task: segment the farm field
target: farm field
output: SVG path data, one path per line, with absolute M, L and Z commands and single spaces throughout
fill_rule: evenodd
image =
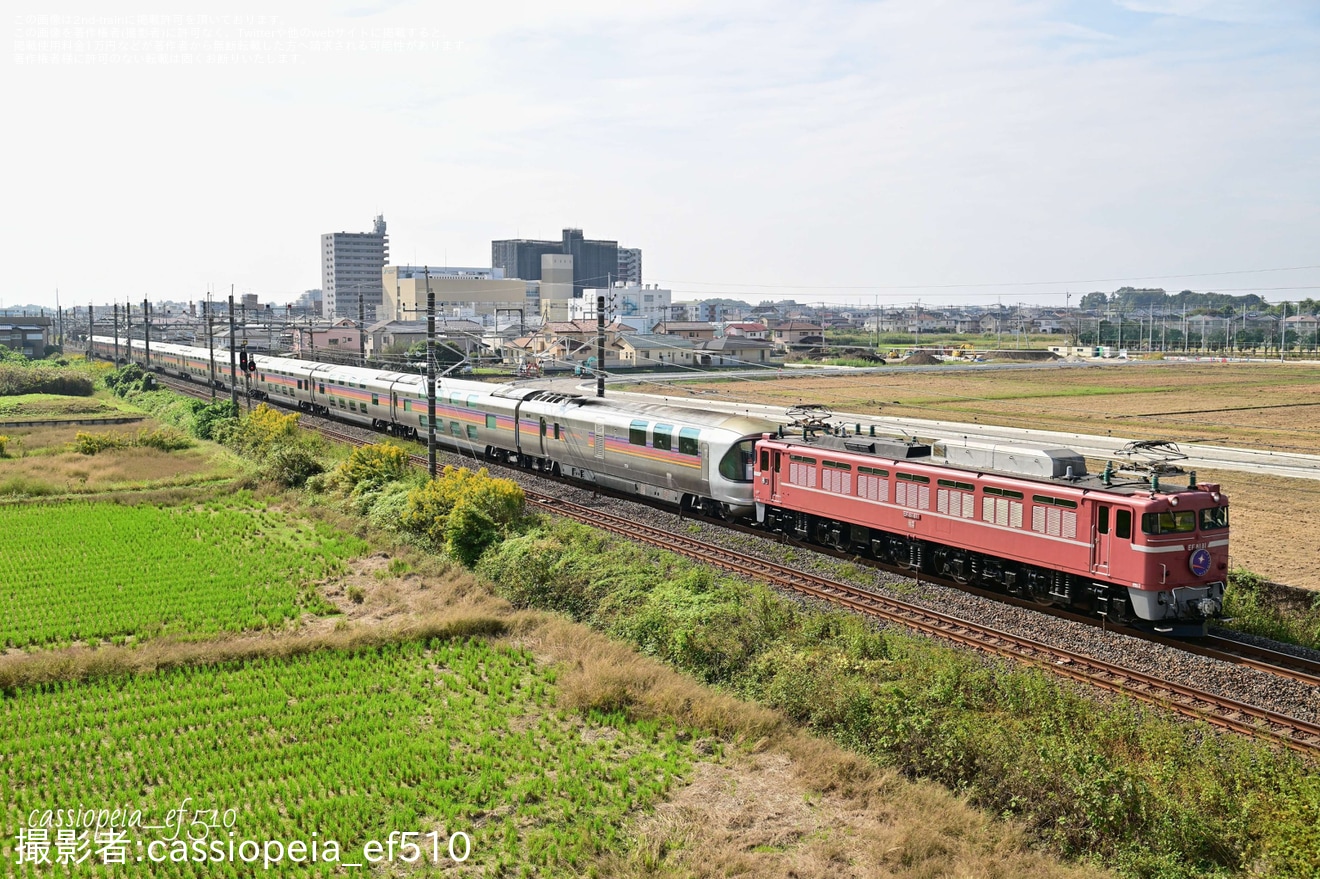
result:
M 1185 363 L 1152 361 L 1096 366 L 1062 365 L 1006 369 L 979 366 L 917 371 L 886 368 L 876 373 L 819 377 L 793 377 L 684 383 L 675 387 L 787 407 L 801 403 L 821 403 L 839 411 L 942 420 L 972 421 L 1042 429 L 1248 446 L 1304 452 L 1320 449 L 1320 367 L 1314 365 L 1247 363 Z M 643 385 L 638 390 L 664 393 L 663 387 Z
M 352 651 L 318 651 L 290 659 L 261 659 L 19 692 L 0 703 L 0 727 L 13 732 L 0 773 L 0 794 L 6 827 L 24 827 L 32 810 L 100 804 L 142 811 L 144 825 L 161 824 L 191 796 L 190 808 L 231 812 L 229 826 L 210 828 L 208 840 L 241 840 L 319 841 L 322 854 L 333 839 L 341 846 L 339 862 L 364 864 L 363 844 L 396 832 L 439 833 L 440 864 L 432 865 L 429 839 L 420 869 L 423 875 L 528 875 L 518 870 L 534 864 L 538 875 L 574 875 L 595 854 L 616 845 L 625 815 L 656 800 L 692 767 L 693 746 L 654 722 L 630 722 L 615 714 L 584 717 L 555 709 L 555 676 L 522 651 L 496 648 L 484 642 L 431 640 Z M 210 862 L 184 864 L 134 863 L 132 875 L 206 877 L 247 873 L 249 864 Z M 448 860 L 448 838 L 459 831 L 470 835 L 471 857 L 459 871 Z M 339 864 L 298 865 L 286 860 L 277 866 L 282 875 L 342 875 Z M 149 840 L 171 838 L 168 830 L 132 830 L 129 862 L 144 854 Z M 4 860 L 13 866 L 12 838 L 6 833 Z
M 1278 449 L 1314 453 L 1320 450 L 1320 368 L 1305 365 L 1133 363 L 1106 367 L 902 372 L 819 378 L 811 377 L 682 384 L 690 390 L 768 404 L 824 403 L 835 410 L 942 420 L 961 420 L 1020 427 Z M 1313 481 L 1259 476 L 1230 471 L 1200 471 L 1202 480 L 1219 482 L 1233 501 L 1233 564 L 1285 585 L 1320 590 L 1320 573 L 1313 564 L 1320 541 L 1320 484 Z M 656 386 L 640 386 L 638 390 L 667 392 Z
M 0 421 L 49 420 L 64 418 L 81 418 L 114 417 L 137 414 L 112 395 L 102 394 L 92 397 L 81 397 L 50 394 L 34 394 L 0 397 Z
M 4 428 L 3 433 L 8 436 L 7 457 L 0 458 L 0 499 L 17 496 L 33 497 L 166 488 L 229 480 L 245 472 L 242 460 L 220 446 L 203 444 L 168 452 L 153 448 L 108 449 L 90 457 L 70 449 L 78 434 L 135 436 L 141 431 L 157 431 L 166 427 L 148 416 L 136 423 L 103 425 L 75 424 Z M 63 398 L 84 403 L 98 402 L 91 398 Z M 105 414 L 132 414 L 117 411 Z
M 0 640 L 0 646 L 10 648 L 168 634 L 193 635 L 283 626 L 306 612 L 322 612 L 332 609 L 312 593 L 311 584 L 340 568 L 342 560 L 363 551 L 365 544 L 238 497 L 197 507 L 170 509 L 153 506 L 79 502 L 0 506 Z

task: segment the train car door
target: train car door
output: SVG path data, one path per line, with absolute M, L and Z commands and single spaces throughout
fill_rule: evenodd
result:
M 598 421 L 595 426 L 594 441 L 594 457 L 603 461 L 605 453 L 605 423 Z
M 547 443 L 547 435 L 548 427 L 546 417 L 539 417 L 538 427 L 539 439 L 538 438 L 539 449 L 539 453 L 542 458 L 547 457 L 548 451 L 546 447 Z
M 768 495 L 773 502 L 779 502 L 779 486 L 780 456 L 778 450 L 761 447 L 758 452 L 759 458 L 761 485 L 769 487 Z
M 710 482 L 710 457 L 709 444 L 703 441 L 699 446 L 699 454 L 701 461 L 701 476 L 703 486 L 709 486 Z
M 1110 504 L 1097 504 L 1095 508 L 1095 532 L 1092 547 L 1092 555 L 1091 568 L 1093 573 L 1107 576 L 1109 572 L 1109 563 L 1112 544 L 1113 510 Z

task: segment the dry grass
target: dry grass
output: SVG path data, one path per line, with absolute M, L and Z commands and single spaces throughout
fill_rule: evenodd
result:
M 210 444 L 200 444 L 191 448 L 171 452 L 139 447 L 110 450 L 89 456 L 66 450 L 78 433 L 119 433 L 158 429 L 162 426 L 153 420 L 147 419 L 137 424 L 96 426 L 78 425 L 6 429 L 11 438 L 10 457 L 0 460 L 0 496 L 7 494 L 77 494 L 126 489 L 154 488 L 232 478 L 242 473 L 241 464 L 229 452 Z
M 733 746 L 728 757 L 698 766 L 691 782 L 653 812 L 635 820 L 630 850 L 601 864 L 601 876 L 626 877 L 753 876 L 758 877 L 938 877 L 1101 876 L 1101 871 L 1061 865 L 1032 851 L 1019 828 L 987 817 L 938 786 L 907 781 L 827 742 L 804 735 L 777 713 L 707 689 L 659 663 L 566 620 L 529 614 L 511 634 L 513 642 L 560 666 L 560 704 L 573 709 L 625 710 L 635 717 L 660 718 L 712 734 Z

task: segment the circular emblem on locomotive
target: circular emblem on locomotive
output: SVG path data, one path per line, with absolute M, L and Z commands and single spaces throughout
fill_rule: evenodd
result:
M 1202 548 L 1193 552 L 1189 559 L 1189 567 L 1193 574 L 1198 577 L 1204 576 L 1210 570 L 1212 562 L 1208 549 Z

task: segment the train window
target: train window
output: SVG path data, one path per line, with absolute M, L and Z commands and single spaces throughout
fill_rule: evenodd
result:
M 450 431 L 451 435 L 461 437 L 462 435 L 462 427 L 458 421 L 450 421 Z
M 322 382 L 319 386 L 319 393 L 325 394 L 326 390 L 325 386 Z
M 802 463 L 811 465 L 815 465 L 817 462 L 815 458 L 797 455 L 790 455 L 790 461 L 798 463 Z
M 497 426 L 497 417 L 494 415 L 487 414 L 485 418 L 486 424 L 487 429 L 495 429 Z
M 1058 506 L 1073 509 L 1077 509 L 1077 503 L 1070 500 L 1048 496 L 1037 495 L 1033 495 L 1033 501 L 1038 504 Z
M 1003 489 L 995 487 L 988 486 L 983 489 L 983 494 L 1023 500 L 1024 496 L 1022 492 L 1007 489 Z
M 1102 505 L 1098 507 L 1097 531 L 1101 534 L 1108 534 L 1110 529 L 1110 507 Z
M 1144 513 L 1141 518 L 1141 524 L 1143 533 L 1154 535 L 1180 533 L 1189 533 L 1196 530 L 1196 514 L 1192 511 L 1166 511 L 1158 513 Z
M 462 396 L 459 392 L 454 392 L 450 394 L 450 404 L 454 406 L 458 406 L 462 405 Z
M 687 455 L 699 455 L 699 430 L 694 428 L 681 428 L 679 434 L 679 453 Z
M 834 461 L 824 461 L 823 466 L 830 468 L 849 471 L 852 469 L 851 465 L 846 463 Z
M 1229 527 L 1228 507 L 1211 508 L 1200 510 L 1200 528 L 1203 530 L 1217 530 Z
M 770 469 L 769 458 L 769 450 L 761 450 L 760 455 L 760 470 L 764 472 Z
M 657 424 L 653 430 L 653 447 L 657 449 L 670 450 L 672 447 L 672 426 L 668 425 Z
M 379 395 L 374 393 L 373 393 L 371 397 L 371 403 L 374 407 L 379 405 Z
M 553 438 L 557 440 L 561 439 L 561 428 L 559 423 L 555 422 L 553 425 Z
M 539 422 L 539 434 L 543 439 L 547 434 L 547 422 L 543 417 Z
M 466 404 L 468 408 L 478 408 L 478 395 L 472 394 L 467 397 L 467 404 Z
M 958 489 L 964 491 L 974 491 L 974 485 L 967 483 L 944 479 L 940 479 L 936 481 L 939 486 Z
M 740 482 L 752 482 L 753 474 L 754 439 L 744 439 L 734 444 L 722 458 L 718 468 L 721 476 L 731 481 Z
M 412 407 L 412 401 L 409 399 L 405 399 L 403 402 L 403 410 L 406 412 L 410 412 Z
M 475 440 L 478 438 L 478 428 L 474 425 L 467 425 L 466 430 L 468 439 Z
M 1130 539 L 1132 527 L 1132 512 L 1127 509 L 1120 508 L 1116 510 L 1115 519 L 1115 534 L 1118 539 Z
M 930 481 L 929 477 L 921 475 L 908 473 L 898 473 L 897 478 L 901 480 L 925 484 L 928 484 Z
M 629 434 L 629 444 L 645 446 L 646 442 L 647 428 L 648 422 L 641 420 L 634 420 L 630 423 Z
M 421 427 L 428 427 L 428 417 L 425 415 L 419 415 L 419 423 Z
M 889 478 L 889 471 L 884 469 L 863 466 L 859 466 L 858 471 L 859 473 L 877 476 L 883 478 Z

